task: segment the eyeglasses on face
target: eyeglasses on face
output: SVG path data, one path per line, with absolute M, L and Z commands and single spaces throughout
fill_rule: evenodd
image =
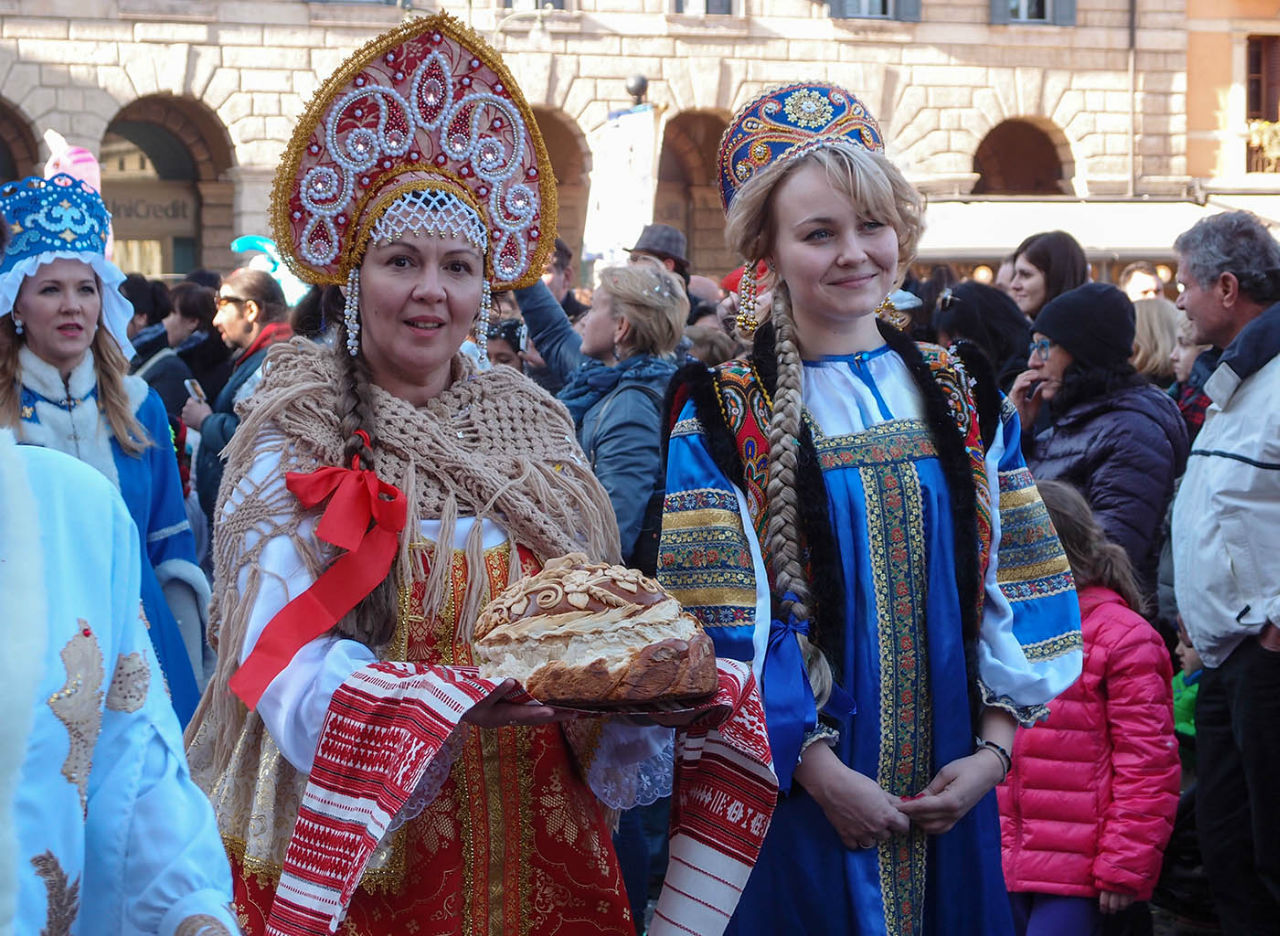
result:
M 1047 360 L 1050 349 L 1056 345 L 1056 343 L 1046 338 L 1034 340 L 1028 345 L 1028 354 L 1029 358 L 1039 358 L 1042 360 Z

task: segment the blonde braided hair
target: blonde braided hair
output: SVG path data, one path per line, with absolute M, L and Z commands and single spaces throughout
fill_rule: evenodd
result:
M 822 147 L 792 158 L 778 159 L 750 179 L 735 195 L 726 216 L 726 240 L 750 265 L 771 255 L 777 231 L 773 200 L 784 179 L 808 164 L 823 168 L 828 182 L 867 215 L 892 226 L 898 237 L 898 268 L 895 282 L 900 282 L 913 256 L 922 231 L 923 199 L 883 154 L 849 144 Z M 770 318 L 774 326 L 777 375 L 772 411 L 767 429 L 769 456 L 766 496 L 768 514 L 764 544 L 780 600 L 780 613 L 811 622 L 814 609 L 812 588 L 805 571 L 797 483 L 800 438 L 802 431 L 802 364 L 795 336 L 795 325 L 785 281 L 775 285 Z M 818 707 L 826 703 L 833 684 L 831 663 L 808 637 L 797 635 Z
M 769 448 L 766 494 L 768 508 L 766 535 L 777 590 L 782 596 L 779 600 L 780 612 L 784 617 L 792 615 L 799 621 L 812 621 L 812 596 L 799 537 L 801 526 L 798 501 L 797 474 L 802 426 L 802 362 L 795 338 L 788 290 L 785 283 L 779 283 L 773 294 L 771 318 L 775 329 L 777 376 L 772 411 L 767 429 Z M 817 705 L 820 710 L 830 695 L 833 679 L 830 664 L 820 649 L 805 636 L 797 635 Z

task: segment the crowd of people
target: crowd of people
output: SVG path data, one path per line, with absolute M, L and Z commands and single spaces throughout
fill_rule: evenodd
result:
M 878 123 L 853 93 L 819 81 L 774 87 L 738 110 L 719 146 L 726 239 L 744 264 L 719 281 L 697 273 L 680 230 L 647 225 L 623 265 L 596 270 L 587 289 L 570 247 L 553 233 L 555 184 L 531 113 L 497 54 L 443 13 L 379 36 L 324 84 L 300 121 L 274 185 L 274 249 L 313 290 L 292 307 L 270 270 L 197 271 L 170 285 L 121 271 L 108 260 L 109 214 L 94 187 L 62 172 L 0 186 L 0 588 L 13 635 L 0 684 L 15 716 L 0 734 L 0 931 L 194 934 L 314 932 L 323 922 L 354 934 L 810 933 L 1059 936 L 1152 933 L 1152 906 L 1226 934 L 1280 933 L 1280 801 L 1271 793 L 1280 749 L 1280 415 L 1280 246 L 1256 216 L 1226 211 L 1170 236 L 1177 282 L 1138 262 L 1107 283 L 1069 232 L 1039 232 L 1018 243 L 988 283 L 912 271 L 925 201 L 885 155 Z M 471 645 L 479 610 L 508 584 L 573 551 L 655 576 L 746 675 L 730 699 L 741 750 L 767 751 L 755 774 L 731 753 L 690 787 L 690 753 L 710 738 L 618 717 L 585 719 L 475 677 Z M 765 803 L 749 834 L 699 827 L 693 800 L 753 803 Z

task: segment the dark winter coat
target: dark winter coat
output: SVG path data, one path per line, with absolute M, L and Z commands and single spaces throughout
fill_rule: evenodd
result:
M 1189 447 L 1185 423 L 1175 403 L 1155 386 L 1145 385 L 1125 389 L 1072 406 L 1034 439 L 1027 452 L 1027 463 L 1036 480 L 1062 480 L 1078 488 L 1086 497 L 1109 540 L 1119 544 L 1128 554 L 1145 594 L 1154 595 L 1161 540 L 1162 522 L 1175 490 L 1175 481 L 1184 471 Z
M 580 443 L 596 475 L 608 493 L 616 515 L 623 559 L 630 562 L 645 520 L 646 506 L 658 483 L 661 466 L 661 412 L 663 396 L 676 367 L 672 361 L 647 355 L 641 360 L 631 359 L 610 369 L 581 352 L 581 338 L 550 291 L 540 282 L 515 292 L 530 336 L 551 371 L 567 384 L 557 398 L 566 403 L 574 417 Z M 608 392 L 586 397 L 590 405 L 583 406 L 586 380 L 574 381 L 596 370 L 613 377 Z
M 188 397 L 185 381 L 194 376 L 185 361 L 166 343 L 145 355 L 141 349 L 132 363 L 131 373 L 143 378 L 158 394 L 164 404 L 166 412 L 170 417 L 179 416 Z

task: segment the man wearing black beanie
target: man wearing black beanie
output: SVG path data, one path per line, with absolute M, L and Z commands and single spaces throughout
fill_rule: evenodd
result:
M 1115 286 L 1091 282 L 1059 295 L 1043 307 L 1034 322 L 1027 370 L 1016 379 L 1009 393 L 1024 427 L 1024 448 L 1029 468 L 1037 479 L 1062 480 L 1078 488 L 1085 496 L 1109 539 L 1126 550 L 1144 594 L 1154 596 L 1163 518 L 1186 460 L 1188 446 L 1185 425 L 1173 400 L 1139 376 L 1129 362 L 1136 330 L 1133 303 Z M 1034 436 L 1032 429 L 1044 403 L 1049 403 L 1049 427 Z

